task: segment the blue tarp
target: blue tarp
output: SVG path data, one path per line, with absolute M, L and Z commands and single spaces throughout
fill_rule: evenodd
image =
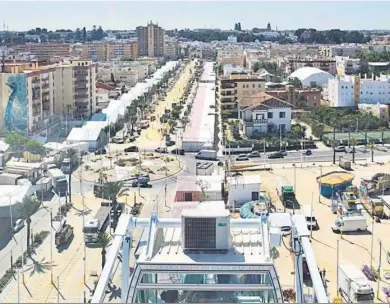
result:
M 91 121 L 106 121 L 107 119 L 107 115 L 104 113 L 97 113 L 93 115 L 91 119 Z

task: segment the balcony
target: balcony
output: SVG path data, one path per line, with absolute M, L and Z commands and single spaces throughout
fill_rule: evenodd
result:
M 222 104 L 235 104 L 236 102 L 237 101 L 233 98 L 220 98 L 221 105 Z
M 224 89 L 233 89 L 237 86 L 234 84 L 222 84 L 221 86 L 221 90 Z
M 75 99 L 75 104 L 78 105 L 85 105 L 89 103 L 89 100 L 87 99 Z
M 253 122 L 254 125 L 259 125 L 268 124 L 268 119 L 254 119 Z
M 46 83 L 43 83 L 41 87 L 43 88 L 41 89 L 49 89 L 50 85 L 50 83 L 48 82 L 44 82 Z

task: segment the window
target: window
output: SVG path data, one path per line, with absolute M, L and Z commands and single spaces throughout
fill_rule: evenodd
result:
M 279 118 L 285 118 L 286 116 L 285 112 L 279 112 Z
M 267 117 L 269 118 L 267 119 L 272 119 L 273 117 L 273 112 L 268 112 Z
M 259 199 L 259 192 L 253 192 L 251 193 L 252 201 L 260 200 Z
M 252 84 L 252 88 L 255 88 L 255 84 Z
M 284 132 L 286 128 L 286 125 L 285 124 L 281 124 L 280 126 L 279 124 L 279 131 L 280 131 Z

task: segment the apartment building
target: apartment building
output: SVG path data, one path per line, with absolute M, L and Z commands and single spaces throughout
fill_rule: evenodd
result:
M 40 134 L 52 128 L 53 124 L 59 124 L 57 119 L 54 117 L 55 113 L 55 90 L 54 77 L 55 69 L 52 67 L 39 67 L 37 63 L 9 63 L 4 66 L 3 71 L 0 75 L 0 135 L 4 135 L 6 131 L 13 132 L 17 132 L 23 134 Z
M 180 55 L 181 54 L 180 47 L 177 43 L 169 42 L 165 42 L 164 49 L 164 55 L 170 59 L 177 59 Z
M 229 44 L 229 45 L 222 47 L 218 47 L 217 50 L 217 59 L 219 63 L 222 57 L 237 56 L 242 56 L 244 53 L 244 49 L 242 45 Z
M 390 105 L 377 103 L 378 104 L 359 104 L 358 106 L 359 110 L 362 110 L 371 114 L 381 120 L 388 122 L 390 121 Z
M 347 75 L 343 76 L 338 76 L 335 78 L 328 81 L 327 94 L 330 106 L 337 107 L 355 107 L 361 104 L 390 104 L 390 76 L 386 75 L 381 75 L 380 77 L 366 78 L 361 78 L 358 76 L 350 76 Z
M 54 80 L 56 89 L 55 94 L 55 102 L 54 106 L 56 114 L 69 117 L 75 119 L 89 119 L 96 110 L 96 64 L 91 61 L 83 60 L 72 60 L 65 62 L 63 62 L 55 66 Z
M 245 74 L 233 74 L 229 76 L 220 76 L 217 80 L 216 91 L 217 95 L 216 97 L 217 101 L 221 106 L 222 113 L 228 114 L 229 113 L 237 112 L 237 102 L 244 97 L 251 96 L 261 92 L 265 91 L 265 79 L 262 79 L 257 76 Z
M 288 59 L 286 63 L 285 64 L 285 71 L 288 75 L 292 73 L 300 68 L 307 67 L 313 67 L 321 70 L 327 72 L 332 75 L 336 75 L 337 70 L 336 69 L 336 60 L 334 59 L 302 59 L 297 58 L 295 59 Z
M 29 53 L 36 56 L 37 60 L 44 60 L 50 63 L 54 59 L 59 58 L 70 57 L 72 54 L 72 49 L 70 44 L 60 43 L 30 43 L 23 45 L 17 45 L 13 47 L 13 54 L 25 53 Z
M 83 44 L 81 51 L 81 58 L 98 62 L 105 61 L 110 61 L 114 59 L 118 59 L 122 57 L 128 57 L 126 58 L 136 59 L 138 56 L 138 47 L 136 42 L 121 43 L 119 42 L 111 42 L 109 43 L 93 43 Z
M 357 73 L 359 71 L 360 67 L 360 59 L 353 59 L 349 57 L 347 57 L 335 56 L 336 64 L 337 75 L 353 75 Z
M 270 53 L 270 51 L 265 49 L 247 49 L 244 51 L 246 67 L 250 70 L 253 70 L 253 65 L 258 62 L 264 61 L 268 59 L 269 59 Z
M 287 102 L 292 105 L 293 108 L 308 109 L 312 109 L 320 106 L 321 100 L 321 91 L 316 88 L 310 88 L 298 89 L 291 85 L 288 85 L 284 88 L 270 89 L 266 89 L 265 93 L 272 96 Z
M 159 27 L 156 23 L 155 25 L 151 21 L 146 27 L 142 26 L 137 27 L 136 30 L 138 41 L 138 50 L 139 56 L 160 57 L 164 56 L 165 37 L 165 32 L 163 28 Z
M 373 41 L 375 43 L 373 44 L 384 45 L 390 45 L 390 35 L 379 35 L 381 36 L 376 36 Z
M 261 92 L 249 97 L 245 97 L 238 101 L 238 108 L 239 110 L 238 117 L 240 121 L 240 127 L 246 136 L 250 138 L 262 134 L 282 132 L 287 132 L 291 130 L 292 105 L 287 102 L 272 96 L 263 92 Z
M 319 49 L 319 54 L 323 57 L 328 57 L 333 58 L 337 56 L 346 57 L 353 57 L 357 53 L 362 50 L 363 47 L 358 45 L 337 45 L 333 46 L 320 46 Z

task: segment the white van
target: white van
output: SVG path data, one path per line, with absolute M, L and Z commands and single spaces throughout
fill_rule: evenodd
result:
M 363 215 L 358 215 L 356 216 L 343 217 L 341 220 L 336 220 L 333 226 L 331 227 L 333 231 L 338 233 L 341 232 L 358 231 L 358 232 L 367 230 L 367 226 L 366 219 Z
M 216 160 L 217 156 L 217 152 L 214 150 L 202 150 L 196 154 L 195 157 L 197 159 L 214 160 Z
M 305 205 L 307 206 L 303 206 L 302 211 L 302 212 L 305 217 L 306 223 L 309 230 L 315 230 L 318 228 L 318 224 L 316 219 L 314 209 L 313 210 L 311 206 Z

